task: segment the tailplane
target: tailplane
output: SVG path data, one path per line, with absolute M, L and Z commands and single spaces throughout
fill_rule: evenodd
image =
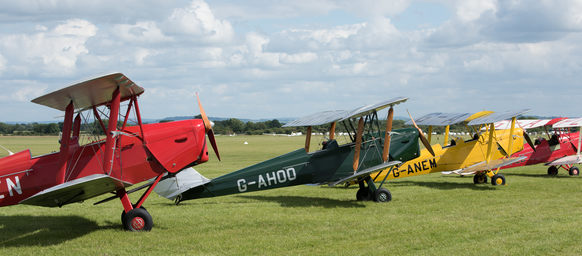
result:
M 187 168 L 177 173 L 174 177 L 167 178 L 162 180 L 158 184 L 154 189 L 157 194 L 168 199 L 174 200 L 184 192 L 190 189 L 209 183 L 211 180 L 203 176 L 199 173 L 193 168 Z

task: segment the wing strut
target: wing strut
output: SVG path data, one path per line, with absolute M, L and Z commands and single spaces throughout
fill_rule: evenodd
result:
M 329 139 L 331 140 L 335 139 L 335 138 L 336 122 L 332 122 L 329 133 Z
M 307 129 L 306 133 L 305 150 L 307 152 L 309 152 L 310 146 L 311 137 L 312 131 L 312 126 L 308 126 Z
M 490 161 L 492 151 L 493 137 L 495 129 L 494 123 L 491 123 L 490 125 L 489 134 L 488 147 L 487 149 L 486 160 L 487 165 Z

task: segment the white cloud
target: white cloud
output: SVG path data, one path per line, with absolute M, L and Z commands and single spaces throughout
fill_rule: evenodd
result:
M 50 76 L 57 76 L 73 73 L 79 56 L 90 52 L 85 45 L 88 39 L 97 34 L 97 27 L 93 24 L 85 20 L 77 19 L 73 19 L 56 26 L 54 29 L 46 31 L 40 31 L 33 34 L 15 34 L 0 36 L 0 49 L 5 53 L 11 64 L 18 65 L 38 65 L 42 72 Z
M 235 34 L 232 26 L 229 21 L 217 19 L 206 2 L 199 0 L 193 0 L 189 6 L 185 8 L 176 8 L 168 19 L 166 26 L 168 31 L 171 31 L 178 34 L 183 34 L 191 36 L 194 36 L 193 40 L 199 40 L 205 42 L 221 43 L 222 42 L 230 42 Z
M 118 37 L 127 42 L 134 44 L 149 43 L 153 43 L 166 42 L 172 39 L 166 36 L 165 36 L 161 30 L 157 26 L 155 22 L 150 21 L 146 22 L 137 22 L 135 25 L 121 24 L 114 26 L 114 32 Z
M 497 0 L 480 0 L 472 1 L 462 0 L 455 2 L 456 10 L 456 14 L 459 20 L 463 22 L 469 22 L 480 18 L 482 13 L 488 11 L 497 12 Z

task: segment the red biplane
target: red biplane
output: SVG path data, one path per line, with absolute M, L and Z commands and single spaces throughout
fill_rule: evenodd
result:
M 165 175 L 171 176 L 186 168 L 206 162 L 209 158 L 206 141 L 207 134 L 218 158 L 220 159 L 211 125 L 198 99 L 202 119 L 196 119 L 163 123 L 149 124 L 142 124 L 137 97 L 145 91 L 121 73 L 116 73 L 80 83 L 34 99 L 32 102 L 60 110 L 65 112 L 59 152 L 33 157 L 28 149 L 0 159 L 0 206 L 23 204 L 50 207 L 57 207 L 113 192 L 113 198 L 119 198 L 124 209 L 121 217 L 124 229 L 134 231 L 151 231 L 153 224 L 152 216 L 142 206 L 154 188 Z M 103 135 L 90 139 L 85 143 L 80 142 L 82 126 L 93 121 Z M 132 203 L 127 194 L 142 189 L 146 189 L 137 202 Z M 128 186 L 150 180 L 146 184 L 130 191 L 125 190 Z M 136 122 L 135 126 L 130 126 L 129 122 Z
M 556 119 L 536 120 L 517 120 L 518 126 L 525 130 L 544 126 L 548 139 L 541 137 L 535 140 L 533 149 L 528 143 L 524 143 L 524 150 L 514 154 L 514 157 L 527 157 L 523 160 L 500 168 L 503 169 L 537 164 L 544 163 L 549 166 L 548 171 L 548 175 L 553 176 L 557 175 L 559 168 L 563 168 L 564 170 L 568 171 L 569 175 L 579 175 L 579 169 L 572 165 L 576 162 L 565 162 L 561 161 L 553 162 L 566 156 L 575 155 L 578 147 L 574 144 L 579 140 L 579 134 L 575 132 L 570 132 L 569 127 L 558 127 L 554 126 L 554 130 L 551 133 L 547 128 L 557 124 L 564 123 L 566 118 L 554 118 Z M 508 129 L 509 121 L 503 121 L 495 123 L 496 129 Z

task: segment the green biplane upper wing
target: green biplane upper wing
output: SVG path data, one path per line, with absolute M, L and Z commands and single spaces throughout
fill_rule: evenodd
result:
M 338 121 L 342 121 L 351 118 L 355 118 L 367 115 L 372 113 L 372 112 L 381 110 L 387 107 L 396 105 L 404 102 L 409 98 L 401 97 L 396 97 L 389 100 L 356 108 L 352 110 L 347 110 L 324 111 L 320 112 L 300 118 L 283 125 L 283 127 L 315 126 L 322 125 Z

